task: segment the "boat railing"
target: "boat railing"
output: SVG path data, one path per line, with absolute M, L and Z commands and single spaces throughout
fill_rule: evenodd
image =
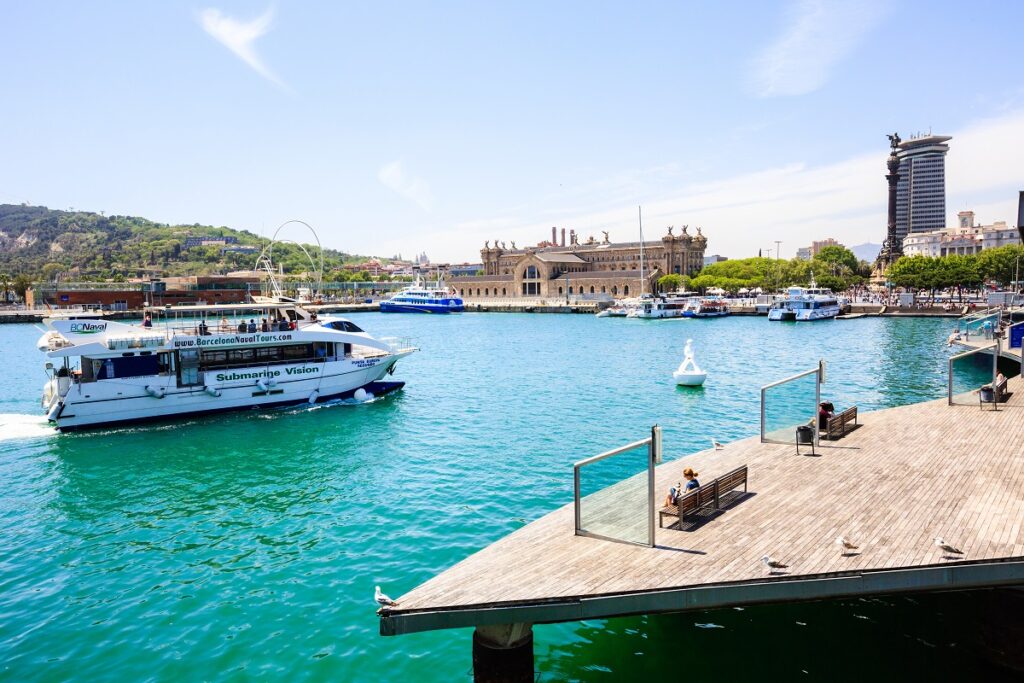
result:
M 402 337 L 395 337 L 383 337 L 379 340 L 389 345 L 393 353 L 400 353 L 417 350 L 417 348 L 414 344 L 411 337 L 406 336 Z

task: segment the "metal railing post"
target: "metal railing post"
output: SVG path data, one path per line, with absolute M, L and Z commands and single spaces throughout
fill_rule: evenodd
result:
M 954 405 L 953 400 L 953 392 L 954 382 L 953 378 L 954 366 L 954 358 L 951 356 L 948 360 L 948 377 L 947 400 L 947 405 L 951 406 Z
M 580 469 L 579 465 L 574 465 L 574 500 L 575 522 L 575 530 L 574 535 L 578 535 L 581 529 L 580 484 Z
M 760 443 L 766 443 L 766 433 L 765 429 L 766 419 L 766 408 L 765 404 L 766 396 L 766 387 L 761 387 L 760 416 Z
M 657 425 L 653 425 L 651 431 L 651 437 L 649 445 L 648 460 L 648 544 L 652 549 L 655 545 L 655 499 L 656 495 L 655 488 L 655 464 L 661 461 L 661 428 Z
M 821 385 L 823 377 L 823 361 L 819 360 L 818 369 L 816 376 L 816 393 L 813 422 L 814 426 L 814 442 L 815 446 L 820 446 L 819 422 L 818 413 L 820 409 L 821 399 Z

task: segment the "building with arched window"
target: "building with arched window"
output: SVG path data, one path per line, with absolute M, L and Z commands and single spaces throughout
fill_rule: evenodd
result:
M 552 240 L 542 242 L 534 247 L 507 249 L 504 242 L 486 243 L 481 251 L 482 275 L 449 278 L 450 284 L 467 293 L 468 300 L 479 296 L 480 288 L 498 297 L 520 298 L 524 297 L 555 298 L 570 295 L 578 297 L 627 296 L 650 292 L 658 279 L 667 274 L 695 275 L 702 267 L 707 240 L 699 227 L 692 236 L 685 225 L 678 235 L 671 226 L 660 240 L 645 241 L 643 245 L 644 270 L 641 288 L 640 242 L 611 243 L 606 231 L 602 242 L 591 237 L 581 244 L 574 231 L 570 231 L 570 243 L 565 245 L 565 230 L 562 230 L 562 244 L 555 244 L 556 231 L 552 230 Z

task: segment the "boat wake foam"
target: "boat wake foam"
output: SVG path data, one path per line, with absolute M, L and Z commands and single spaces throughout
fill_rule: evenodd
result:
M 6 441 L 22 439 L 43 438 L 55 435 L 57 431 L 44 416 L 21 414 L 0 414 L 0 441 Z

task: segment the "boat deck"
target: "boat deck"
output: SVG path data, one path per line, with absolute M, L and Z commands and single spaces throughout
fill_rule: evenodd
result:
M 536 623 L 848 595 L 988 586 L 1024 582 L 1024 380 L 1012 378 L 1008 387 L 1014 394 L 996 411 L 979 409 L 978 404 L 949 406 L 942 400 L 860 414 L 861 426 L 840 440 L 822 443 L 814 457 L 803 446 L 798 456 L 793 445 L 762 444 L 757 436 L 659 465 L 656 472 L 658 502 L 688 465 L 706 482 L 738 466 L 749 466 L 749 494 L 736 496 L 725 511 L 688 529 L 657 529 L 656 548 L 574 535 L 574 510 L 571 503 L 504 537 L 399 598 L 399 606 L 381 617 L 383 634 L 498 623 Z M 623 504 L 623 496 L 637 488 L 625 480 L 593 495 L 612 516 L 636 506 Z M 961 559 L 947 559 L 932 541 L 936 535 L 965 551 Z M 766 554 L 791 566 L 783 572 L 769 576 L 759 558 Z M 856 554 L 842 555 L 834 540 L 841 534 L 861 547 Z

